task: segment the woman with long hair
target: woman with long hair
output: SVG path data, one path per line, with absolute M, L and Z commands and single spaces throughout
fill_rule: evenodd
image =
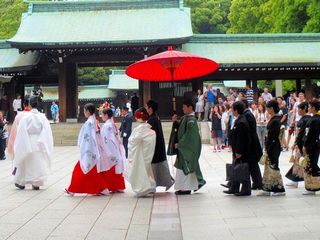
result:
M 262 150 L 265 146 L 265 138 L 267 122 L 267 113 L 266 108 L 264 104 L 259 104 L 256 113 L 255 111 L 255 116 L 257 124 L 257 133 Z
M 204 111 L 204 95 L 203 95 L 201 90 L 199 89 L 198 88 L 197 95 L 197 100 L 195 110 L 196 116 L 197 114 L 198 121 L 202 120 L 201 119 L 201 116 Z
M 222 130 L 222 125 L 221 121 L 222 117 L 222 114 L 218 105 L 215 105 L 212 109 L 211 115 L 212 125 L 212 135 L 213 143 L 214 149 L 213 147 L 213 152 L 221 152 L 221 148 Z M 218 146 L 217 144 L 218 141 Z

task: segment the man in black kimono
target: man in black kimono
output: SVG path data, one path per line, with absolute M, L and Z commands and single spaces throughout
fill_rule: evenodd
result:
M 252 143 L 251 147 L 250 156 L 248 156 L 249 160 L 248 159 L 249 165 L 249 169 L 252 180 L 252 189 L 255 190 L 262 189 L 262 177 L 260 169 L 258 163 L 262 155 L 262 151 L 260 143 L 258 137 L 256 127 L 256 120 L 254 116 L 248 108 L 248 101 L 246 100 L 241 100 L 244 104 L 245 105 L 245 109 L 243 113 L 246 118 L 249 125 L 249 129 L 250 137 Z
M 244 113 L 245 106 L 242 102 L 238 101 L 232 104 L 232 111 L 234 115 L 237 119 L 236 118 L 233 128 L 232 137 L 232 141 L 233 163 L 235 165 L 241 163 L 246 163 L 250 164 L 251 159 L 250 157 L 251 135 L 249 129 L 249 125 Z M 250 176 L 248 176 L 247 181 L 242 182 L 241 190 L 239 193 L 240 182 L 235 181 L 233 180 L 229 182 L 230 186 L 229 190 L 224 191 L 224 193 L 229 194 L 234 194 L 237 196 L 246 196 L 251 195 L 251 189 Z
M 129 116 L 128 111 L 129 110 L 127 107 L 123 107 L 122 110 L 122 116 L 124 117 L 121 124 L 120 129 L 119 129 L 121 134 L 120 135 L 123 139 L 123 144 L 125 149 L 126 155 L 127 158 L 128 156 L 128 140 L 131 134 L 132 126 L 132 117 Z
M 156 186 L 165 186 L 167 191 L 174 183 L 174 181 L 170 174 L 169 168 L 166 155 L 165 144 L 162 127 L 159 117 L 156 112 L 158 108 L 158 103 L 150 99 L 147 103 L 146 108 L 149 115 L 148 123 L 153 127 L 150 128 L 156 132 L 156 141 L 155 152 L 152 161 L 152 166 L 154 177 L 156 182 Z

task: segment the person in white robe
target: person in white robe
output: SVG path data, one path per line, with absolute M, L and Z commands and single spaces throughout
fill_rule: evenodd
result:
M 123 145 L 119 137 L 119 134 L 113 119 L 113 113 L 111 109 L 104 109 L 102 112 L 101 117 L 105 122 L 102 128 L 101 133 L 103 145 L 103 149 L 101 155 L 101 157 L 105 159 L 104 164 L 106 164 L 105 169 L 108 170 L 115 166 L 115 173 L 120 174 L 124 172 L 124 161 L 126 161 L 125 150 Z
M 14 143 L 16 138 L 17 132 L 18 127 L 21 119 L 25 116 L 31 114 L 31 107 L 29 102 L 29 98 L 25 98 L 23 105 L 24 107 L 24 111 L 18 111 L 17 115 L 15 118 L 10 130 L 9 138 L 8 139 L 8 143 L 6 151 L 6 155 L 10 161 L 14 159 Z
M 128 150 L 128 159 L 130 167 L 129 176 L 129 181 L 137 197 L 146 196 L 151 193 L 155 193 L 156 189 L 156 183 L 154 177 L 151 163 L 154 154 L 156 141 L 156 133 L 152 130 L 150 125 L 145 122 L 148 120 L 149 116 L 145 108 L 139 108 L 135 113 L 135 118 L 138 123 L 138 127 L 134 128 L 131 135 L 129 139 Z
M 31 112 L 25 116 L 20 120 L 14 145 L 14 165 L 16 168 L 14 179 L 15 186 L 20 189 L 24 189 L 26 184 L 31 184 L 34 190 L 39 190 L 39 187 L 44 185 L 49 167 L 50 167 L 50 157 L 53 151 L 53 138 L 51 128 L 48 120 L 45 115 L 37 110 L 38 102 L 37 96 L 32 96 L 30 99 L 30 104 L 32 108 Z

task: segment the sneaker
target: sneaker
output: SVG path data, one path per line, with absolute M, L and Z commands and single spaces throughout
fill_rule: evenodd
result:
M 35 190 L 40 190 L 40 187 L 38 186 L 32 185 L 32 189 Z
M 15 182 L 15 186 L 20 189 L 22 190 L 25 189 L 25 186 L 20 185 L 16 183 Z
M 292 188 L 298 188 L 298 182 L 294 182 L 292 181 L 287 183 L 284 185 Z
M 303 192 L 302 195 L 314 195 L 317 193 L 314 191 L 309 191 L 307 190 Z
M 272 196 L 276 197 L 277 196 L 284 196 L 287 194 L 284 192 L 272 192 L 271 195 Z
M 213 148 L 213 152 L 217 152 L 217 149 L 215 148 Z
M 261 190 L 263 191 L 259 191 L 256 195 L 257 196 L 269 196 L 272 194 L 269 192 L 265 191 Z
M 217 151 L 220 152 L 221 152 L 221 148 L 218 148 Z
M 284 147 L 283 149 L 282 147 L 282 152 L 285 152 L 289 150 L 288 147 Z

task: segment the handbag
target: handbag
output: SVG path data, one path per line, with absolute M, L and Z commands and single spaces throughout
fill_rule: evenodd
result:
M 231 173 L 230 178 L 231 181 L 238 182 L 243 182 L 250 181 L 250 176 L 249 167 L 248 163 L 236 163 L 232 165 L 232 169 L 230 173 Z

